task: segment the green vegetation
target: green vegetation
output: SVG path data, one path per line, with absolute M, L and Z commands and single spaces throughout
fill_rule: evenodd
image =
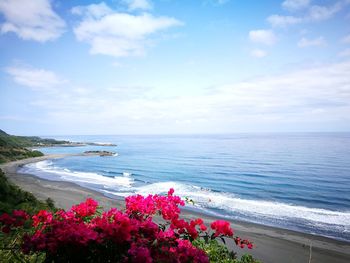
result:
M 35 136 L 18 136 L 10 135 L 0 129 L 0 146 L 15 147 L 28 147 L 49 146 L 65 144 L 71 143 L 68 141 L 64 141 L 52 139 L 48 139 L 42 138 Z
M 0 215 L 3 213 L 9 213 L 15 210 L 21 209 L 26 211 L 32 214 L 37 212 L 43 209 L 55 210 L 54 202 L 49 198 L 44 202 L 42 202 L 37 199 L 30 193 L 22 190 L 17 186 L 8 181 L 8 180 L 4 173 L 0 169 Z
M 206 252 L 209 257 L 209 261 L 212 263 L 260 263 L 260 261 L 258 261 L 248 254 L 243 255 L 241 258 L 237 258 L 236 253 L 233 252 L 228 250 L 227 246 L 224 246 L 221 244 L 216 240 L 210 240 L 209 242 L 205 242 L 205 240 L 201 239 L 197 239 L 193 241 L 193 245 L 201 249 Z
M 22 209 L 32 214 L 38 213 L 41 210 L 57 211 L 54 205 L 53 200 L 49 198 L 44 202 L 38 200 L 30 193 L 22 190 L 18 187 L 10 182 L 0 168 L 0 216 L 4 213 L 10 213 L 14 210 Z M 45 254 L 41 253 L 38 253 L 34 255 L 24 255 L 20 249 L 8 249 L 19 243 L 20 231 L 16 231 L 11 235 L 7 235 L 0 230 L 0 262 L 44 262 Z M 27 223 L 23 228 L 23 230 L 30 228 L 30 224 Z
M 37 157 L 44 156 L 42 155 L 44 154 L 39 151 L 33 151 L 23 148 L 16 148 L 6 147 L 0 146 L 0 163 L 4 163 L 9 161 L 13 161 L 17 160 L 22 159 L 33 157 Z
M 0 163 L 5 163 L 5 162 L 17 160 L 26 158 L 43 156 L 42 152 L 35 150 L 31 150 L 25 147 L 51 146 L 54 145 L 58 145 L 68 143 L 67 141 L 57 141 L 53 139 L 42 139 L 39 137 L 32 137 L 18 136 L 10 135 L 0 129 Z

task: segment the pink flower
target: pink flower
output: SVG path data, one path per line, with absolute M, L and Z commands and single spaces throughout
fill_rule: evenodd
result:
M 168 192 L 168 196 L 172 196 L 174 192 L 174 190 L 175 189 L 171 188 L 170 189 Z
M 167 230 L 163 232 L 164 231 L 159 231 L 157 235 L 157 240 L 172 240 L 176 238 L 175 231 L 174 233 L 173 229 L 169 229 Z
M 201 232 L 208 230 L 202 219 L 198 218 L 188 221 L 180 218 L 180 208 L 184 203 L 179 196 L 174 196 L 174 190 L 170 189 L 167 195 L 149 195 L 145 197 L 140 195 L 126 197 L 126 212 L 113 208 L 101 214 L 97 213 L 98 203 L 92 199 L 88 199 L 84 202 L 74 206 L 68 211 L 60 210 L 53 214 L 48 211 L 42 210 L 32 217 L 33 221 L 34 231 L 24 235 L 22 248 L 24 253 L 43 252 L 54 261 L 68 261 L 72 259 L 76 259 L 77 255 L 82 262 L 94 260 L 104 262 L 140 262 L 144 263 L 159 262 L 185 262 L 208 263 L 209 259 L 204 251 L 193 246 L 189 240 L 197 238 Z M 1 229 L 4 233 L 11 231 L 10 226 L 22 223 L 29 216 L 23 211 L 14 211 L 13 216 L 5 214 L 0 216 Z M 211 223 L 211 228 L 215 230 L 214 237 L 232 236 L 233 232 L 228 222 L 221 220 Z M 238 246 L 252 248 L 253 244 L 237 237 L 233 239 Z M 162 224 L 153 222 L 153 215 L 158 215 L 162 217 Z
M 14 210 L 12 213 L 14 217 L 25 220 L 29 219 L 29 215 L 23 210 Z
M 138 246 L 134 243 L 128 251 L 128 252 L 131 257 L 131 262 L 138 263 L 142 262 L 143 263 L 151 263 L 153 262 L 149 249 L 145 247 L 142 247 Z
M 78 205 L 72 206 L 71 211 L 75 213 L 77 216 L 82 217 L 86 217 L 94 215 L 96 211 L 98 206 L 98 202 L 90 198 L 89 197 L 86 201 Z
M 25 211 L 21 210 L 14 210 L 11 217 L 9 214 L 5 213 L 0 216 L 0 223 L 4 225 L 2 228 L 2 232 L 7 233 L 8 233 L 11 231 L 11 227 L 19 227 L 23 226 L 25 222 L 29 217 L 29 216 Z
M 3 233 L 7 234 L 10 233 L 11 229 L 9 226 L 3 226 L 5 227 L 1 227 L 3 228 L 1 229 Z
M 21 210 L 15 210 L 12 212 L 13 216 L 16 220 L 14 223 L 14 226 L 17 227 L 23 226 L 26 220 L 29 219 L 29 216 L 25 211 Z
M 214 231 L 215 229 L 215 236 L 219 236 L 222 235 L 232 237 L 233 235 L 233 231 L 230 226 L 230 223 L 226 221 L 222 220 L 218 220 L 211 223 L 211 227 Z
M 33 226 L 37 226 L 41 223 L 46 224 L 50 224 L 52 222 L 53 218 L 53 214 L 45 210 L 40 210 L 37 214 L 32 217 L 33 221 Z
M 240 248 L 244 248 L 246 245 L 248 249 L 252 249 L 253 247 L 253 242 L 252 244 L 249 240 L 245 239 L 241 239 L 240 237 L 235 237 L 234 240 L 237 246 L 242 247 Z
M 1 215 L 0 218 L 0 223 L 2 223 L 2 224 L 10 226 L 11 225 L 15 222 L 15 219 L 8 214 L 6 213 L 5 213 Z

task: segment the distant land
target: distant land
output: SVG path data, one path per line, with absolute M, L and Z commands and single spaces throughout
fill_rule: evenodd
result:
M 11 135 L 0 129 L 0 163 L 5 163 L 5 162 L 18 160 L 33 157 L 38 157 L 43 156 L 43 153 L 37 150 L 33 150 L 32 148 L 45 147 L 52 147 L 56 146 L 65 147 L 76 147 L 89 145 L 96 146 L 116 146 L 115 144 L 109 143 L 85 142 L 72 142 L 64 140 L 59 140 L 43 138 L 36 136 L 19 136 Z M 103 151 L 101 155 L 111 155 L 114 153 Z M 99 151 L 95 151 L 95 155 L 99 153 Z

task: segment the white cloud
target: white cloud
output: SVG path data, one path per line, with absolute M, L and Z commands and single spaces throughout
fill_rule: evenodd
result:
M 342 125 L 350 121 L 350 61 L 340 63 L 330 64 L 288 72 L 284 74 L 254 79 L 214 88 L 207 94 L 168 97 L 150 96 L 152 92 L 149 88 L 135 87 L 122 87 L 108 88 L 98 87 L 93 93 L 77 95 L 71 89 L 65 92 L 60 96 L 50 97 L 46 96 L 40 101 L 32 102 L 35 106 L 45 110 L 56 124 L 66 127 L 78 132 L 106 133 L 105 128 L 108 123 L 110 133 L 136 133 L 142 131 L 143 133 L 208 132 L 261 131 L 263 126 L 270 127 L 270 131 L 281 128 L 287 130 L 293 129 L 298 130 L 315 129 L 313 125 L 319 123 L 326 129 L 331 125 Z
M 19 84 L 25 86 L 35 89 L 52 89 L 57 87 L 65 83 L 66 81 L 55 74 L 54 72 L 42 69 L 37 69 L 26 66 L 14 66 L 12 67 L 8 67 L 4 70 L 10 75 L 11 75 L 14 81 Z
M 151 1 L 147 0 L 123 0 L 123 2 L 127 4 L 129 9 L 129 10 L 133 11 L 134 10 L 148 10 L 152 9 L 152 5 Z
M 342 42 L 346 44 L 350 44 L 350 34 L 346 36 L 342 39 Z
M 231 0 L 216 0 L 216 2 L 220 5 L 225 4 Z
M 350 55 L 350 48 L 348 48 L 338 53 L 338 56 L 343 57 L 349 57 Z
M 268 17 L 267 20 L 273 27 L 284 27 L 301 23 L 304 21 L 302 18 L 293 16 L 292 16 L 272 15 Z
M 305 8 L 310 4 L 310 0 L 286 0 L 282 3 L 282 7 L 288 10 L 292 11 L 299 10 Z
M 343 9 L 343 7 L 347 5 L 348 4 L 347 1 L 338 1 L 340 2 L 336 2 L 334 5 L 330 6 L 319 6 L 317 5 L 311 6 L 308 19 L 309 18 L 312 21 L 321 21 L 326 20 L 332 17 L 337 13 Z
M 100 18 L 106 15 L 114 13 L 112 12 L 114 11 L 103 2 L 99 3 L 101 4 L 93 4 L 86 6 L 77 6 L 72 8 L 71 10 L 72 14 L 84 16 L 84 15 L 92 19 L 95 18 Z
M 1 33 L 13 32 L 21 38 L 25 40 L 32 40 L 41 42 L 45 42 L 51 40 L 55 40 L 63 34 L 65 27 L 65 22 L 54 11 L 49 0 L 2 0 L 0 3 L 0 12 L 5 16 L 5 22 L 0 25 Z
M 277 39 L 273 31 L 269 30 L 253 30 L 249 32 L 249 39 L 253 42 L 254 42 L 267 45 L 272 45 L 276 43 Z
M 277 14 L 272 15 L 267 18 L 268 23 L 275 27 L 285 27 L 289 25 L 294 25 L 302 23 L 308 23 L 312 22 L 313 23 L 330 19 L 336 14 L 342 10 L 348 5 L 350 4 L 350 1 L 346 0 L 343 0 L 336 2 L 332 5 L 326 6 L 315 5 L 307 6 L 307 10 L 306 14 L 301 16 L 281 15 L 275 15 Z M 289 2 L 296 2 L 294 0 Z
M 250 55 L 253 57 L 259 58 L 263 58 L 263 57 L 267 56 L 267 55 L 266 51 L 259 49 L 255 49 L 251 51 Z
M 298 47 L 302 48 L 307 47 L 313 47 L 322 46 L 326 46 L 326 42 L 324 38 L 320 36 L 320 37 L 313 39 L 308 39 L 304 37 L 300 39 L 298 43 L 297 42 Z
M 78 25 L 74 29 L 77 40 L 89 43 L 91 46 L 90 52 L 93 54 L 100 54 L 109 55 L 117 57 L 142 55 L 151 36 L 160 31 L 176 26 L 183 25 L 180 21 L 170 17 L 156 17 L 150 14 L 146 13 L 139 15 L 135 15 L 124 13 L 113 12 L 103 2 L 98 5 L 93 5 L 93 10 L 98 10 L 98 12 L 92 12 L 91 6 L 81 7 L 76 7 L 72 9 L 73 13 L 81 15 L 82 19 Z

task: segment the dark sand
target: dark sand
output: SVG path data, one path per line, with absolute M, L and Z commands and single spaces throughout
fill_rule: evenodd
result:
M 229 246 L 233 248 L 240 255 L 245 253 L 249 253 L 263 262 L 276 262 L 280 263 L 285 262 L 306 263 L 310 262 L 319 263 L 350 263 L 350 243 L 336 240 L 324 237 L 301 233 L 293 231 L 243 222 L 231 221 L 232 226 L 235 230 L 235 234 L 243 238 L 247 238 L 254 242 L 255 246 L 254 250 L 242 249 L 234 246 L 232 242 L 228 242 Z M 50 181 L 39 178 L 34 175 L 18 173 L 18 168 L 22 165 L 47 159 L 62 158 L 68 155 L 48 155 L 42 157 L 27 159 L 8 163 L 0 166 L 10 180 L 24 190 L 33 193 L 38 199 L 43 200 L 50 198 L 54 200 L 56 206 L 61 208 L 68 209 L 74 204 L 84 201 L 87 197 L 91 197 L 95 199 L 105 208 L 115 207 L 122 208 L 124 204 L 123 200 L 109 198 L 98 192 L 87 189 L 70 182 Z M 186 210 L 182 212 L 185 218 L 201 217 L 207 222 L 213 221 L 216 218 Z M 310 250 L 311 252 L 311 261 L 310 258 Z

